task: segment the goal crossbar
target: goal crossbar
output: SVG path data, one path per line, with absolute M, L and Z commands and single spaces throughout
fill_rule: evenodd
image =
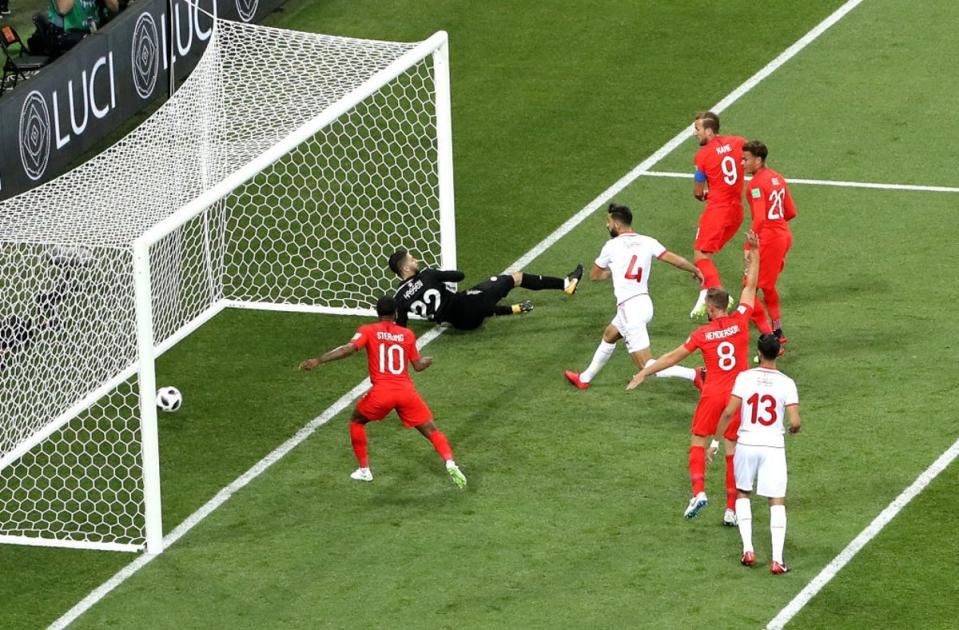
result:
M 449 35 L 444 31 L 439 31 L 413 48 L 322 112 L 299 127 L 259 156 L 233 172 L 220 182 L 144 232 L 135 242 L 134 247 L 146 248 L 200 214 L 288 152 L 333 122 L 394 79 L 415 63 L 440 50 L 446 50 Z

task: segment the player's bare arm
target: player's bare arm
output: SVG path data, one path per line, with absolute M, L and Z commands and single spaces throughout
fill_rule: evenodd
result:
M 432 365 L 433 361 L 432 357 L 423 356 L 416 360 L 411 361 L 411 364 L 416 372 L 421 372 L 426 369 Z
M 786 411 L 789 422 L 788 431 L 792 434 L 798 433 L 801 429 L 801 422 L 799 410 L 799 404 L 795 405 L 786 406 Z
M 660 259 L 680 269 L 690 273 L 698 283 L 702 283 L 703 279 L 702 273 L 698 268 L 683 257 L 673 253 L 674 252 L 666 251 Z
M 739 410 L 741 403 L 741 398 L 732 395 L 722 414 L 715 434 L 712 439 L 710 448 L 707 449 L 706 456 L 707 464 L 711 464 L 714 457 L 718 449 L 718 444 L 723 437 L 733 417 Z M 731 455 L 732 449 L 727 449 L 727 453 Z M 730 445 L 735 444 L 731 442 Z
M 644 368 L 634 376 L 627 386 L 627 390 L 632 390 L 639 386 L 647 377 L 677 364 L 690 355 L 690 353 L 682 344 L 679 347 L 657 359 L 654 363 Z
M 345 358 L 357 352 L 357 347 L 350 342 L 327 352 L 319 357 L 315 357 L 304 361 L 299 364 L 299 369 L 307 371 L 315 368 L 324 363 Z
M 740 299 L 740 303 L 752 307 L 755 302 L 756 289 L 758 281 L 758 277 L 760 260 L 760 247 L 758 235 L 752 231 L 746 233 L 746 244 L 750 247 L 746 254 L 747 263 L 746 278 L 746 286 L 743 288 Z
M 590 281 L 598 281 L 610 279 L 612 274 L 611 270 L 607 268 L 600 267 L 594 263 L 590 271 Z
M 706 185 L 705 181 L 703 182 L 694 182 L 693 194 L 696 199 L 704 202 L 707 200 L 708 192 L 706 189 Z

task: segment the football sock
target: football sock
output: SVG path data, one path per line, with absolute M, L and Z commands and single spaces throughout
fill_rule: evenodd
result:
M 689 450 L 689 460 L 688 464 L 692 488 L 692 492 L 694 496 L 704 491 L 705 459 L 705 449 L 701 446 L 691 446 Z
M 714 263 L 708 258 L 702 258 L 694 263 L 696 267 L 700 270 L 704 278 L 702 285 L 702 288 L 707 289 L 721 286 L 719 273 Z
M 521 312 L 518 304 L 514 305 L 500 305 L 498 304 L 493 307 L 492 315 L 496 316 L 509 315 L 513 314 L 517 314 Z
M 784 505 L 772 505 L 770 508 L 770 528 L 772 540 L 772 560 L 781 564 L 783 563 L 783 552 L 786 530 L 786 510 Z
M 743 552 L 754 551 L 752 540 L 752 526 L 751 503 L 749 498 L 737 498 L 735 505 L 735 510 L 737 517 L 739 530 L 743 544 Z
M 616 347 L 615 343 L 609 343 L 602 339 L 587 369 L 580 374 L 580 382 L 589 383 L 610 359 Z
M 434 447 L 441 457 L 446 461 L 451 461 L 453 458 L 453 454 L 450 446 L 443 432 L 437 430 L 430 434 L 428 438 L 432 443 Z
M 727 508 L 732 509 L 736 508 L 737 492 L 735 483 L 734 464 L 734 455 L 726 455 L 726 480 L 727 502 Z
M 762 303 L 757 296 L 754 300 L 754 309 L 752 313 L 751 318 L 760 334 L 767 334 L 773 331 Z M 765 290 L 763 294 L 765 298 Z
M 350 434 L 352 446 L 360 467 L 365 468 L 369 468 L 368 453 L 368 443 L 364 424 L 354 422 L 350 422 Z
M 659 371 L 654 375 L 659 378 L 682 378 L 691 381 L 695 381 L 695 370 L 681 366 L 672 366 L 670 367 Z M 644 368 L 654 363 L 656 359 L 650 359 L 645 363 Z
M 556 277 L 537 275 L 523 272 L 520 286 L 526 289 L 536 291 L 546 289 L 554 289 L 563 290 L 565 287 L 565 279 Z
M 779 328 L 782 326 L 776 324 L 781 320 L 780 299 L 777 289 L 773 288 L 763 288 L 763 297 L 766 307 L 769 312 L 769 317 L 774 323 L 773 328 Z
M 774 327 L 773 334 L 780 338 L 784 337 L 784 333 L 783 333 L 780 320 L 774 320 L 771 325 Z

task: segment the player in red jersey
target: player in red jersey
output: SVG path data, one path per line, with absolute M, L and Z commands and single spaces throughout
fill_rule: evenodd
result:
M 752 179 L 746 188 L 746 197 L 752 214 L 752 230 L 757 233 L 763 245 L 763 251 L 758 280 L 758 289 L 762 291 L 762 299 L 769 313 L 768 318 L 761 302 L 756 300 L 752 318 L 761 334 L 774 333 L 782 345 L 787 342 L 782 330 L 780 300 L 776 285 L 779 274 L 783 270 L 786 256 L 792 245 L 792 233 L 787 223 L 797 216 L 795 207 L 785 179 L 777 172 L 765 166 L 769 150 L 762 142 L 752 141 L 743 146 L 743 166 L 746 173 L 752 175 Z
M 434 423 L 432 413 L 417 391 L 408 372 L 407 363 L 411 363 L 416 371 L 423 371 L 433 363 L 431 357 L 421 357 L 417 348 L 415 336 L 412 331 L 395 323 L 397 309 L 395 299 L 386 295 L 377 301 L 378 323 L 361 326 L 349 342 L 318 357 L 303 361 L 299 367 L 304 370 L 310 370 L 324 363 L 344 358 L 355 353 L 361 348 L 367 348 L 368 368 L 372 387 L 357 404 L 350 421 L 351 442 L 360 467 L 350 475 L 352 479 L 369 482 L 373 480 L 368 461 L 365 426 L 368 422 L 381 420 L 395 409 L 406 428 L 414 427 L 431 442 L 438 453 L 445 461 L 447 470 L 452 480 L 461 488 L 466 487 L 466 479 L 453 459 L 453 454 L 445 436 Z
M 730 398 L 736 376 L 748 367 L 749 335 L 749 321 L 752 312 L 760 263 L 758 236 L 753 232 L 748 232 L 746 238 L 751 248 L 749 255 L 746 286 L 742 290 L 739 307 L 731 314 L 726 314 L 730 295 L 721 288 L 709 289 L 706 299 L 707 314 L 710 321 L 693 332 L 685 342 L 636 374 L 627 389 L 633 389 L 644 381 L 646 377 L 677 364 L 697 349 L 701 350 L 705 363 L 707 376 L 694 414 L 688 464 L 693 494 L 683 515 L 688 519 L 695 517 L 708 503 L 705 487 L 706 446 L 716 431 L 721 416 Z M 730 443 L 735 440 L 739 426 L 738 421 L 730 424 L 725 435 L 729 441 L 726 448 L 726 476 L 727 506 L 723 521 L 724 525 L 736 526 L 735 506 L 736 490 L 733 463 L 734 450 Z M 709 448 L 718 448 L 718 442 L 714 441 Z
M 712 258 L 734 236 L 741 226 L 744 213 L 742 201 L 743 174 L 742 147 L 747 140 L 739 136 L 719 136 L 720 123 L 718 115 L 712 112 L 697 113 L 694 123 L 695 134 L 701 147 L 695 157 L 694 196 L 705 204 L 699 223 L 694 244 L 694 263 L 700 270 L 704 279 L 696 304 L 690 313 L 690 317 L 703 317 L 706 313 L 705 298 L 708 289 L 721 287 L 720 276 Z

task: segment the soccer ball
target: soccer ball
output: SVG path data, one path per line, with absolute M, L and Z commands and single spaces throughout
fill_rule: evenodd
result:
M 182 395 L 177 388 L 171 386 L 167 386 L 159 389 L 156 394 L 156 402 L 159 409 L 165 412 L 171 413 L 176 411 L 182 406 Z

